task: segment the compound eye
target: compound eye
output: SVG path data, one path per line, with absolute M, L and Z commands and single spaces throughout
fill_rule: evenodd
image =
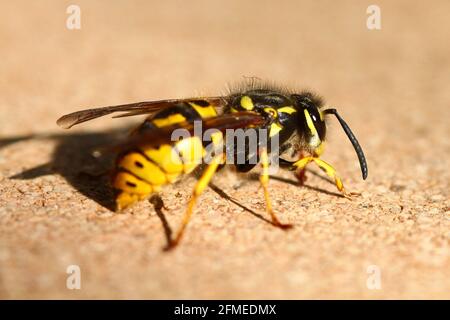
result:
M 308 113 L 309 111 L 312 120 L 315 125 L 320 122 L 321 122 L 320 114 L 316 108 L 308 108 Z
M 307 110 L 309 114 L 315 128 L 321 140 L 323 140 L 325 136 L 325 132 L 326 130 L 324 121 L 323 121 L 318 108 L 310 107 Z

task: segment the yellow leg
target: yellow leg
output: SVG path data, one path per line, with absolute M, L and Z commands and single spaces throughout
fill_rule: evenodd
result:
M 207 167 L 200 178 L 195 187 L 191 198 L 188 204 L 187 209 L 183 218 L 182 223 L 174 239 L 170 243 L 166 249 L 168 250 L 174 248 L 180 241 L 193 213 L 193 210 L 198 199 L 204 190 L 208 185 L 210 181 L 214 175 L 218 167 L 223 161 L 223 154 L 212 159 L 210 164 Z
M 264 147 L 261 151 L 260 157 L 262 166 L 262 172 L 260 176 L 260 181 L 262 186 L 264 190 L 264 194 L 266 203 L 266 210 L 268 214 L 270 214 L 272 220 L 272 224 L 283 229 L 287 229 L 293 226 L 290 224 L 284 224 L 279 221 L 273 210 L 270 197 L 268 188 L 269 176 L 269 161 L 267 151 Z
M 300 159 L 292 165 L 301 170 L 305 168 L 307 164 L 311 162 L 315 162 L 331 179 L 333 179 L 337 188 L 342 194 L 346 198 L 352 200 L 351 195 L 357 195 L 357 193 L 347 193 L 340 178 L 338 176 L 336 171 L 333 166 L 322 160 L 316 157 L 311 156 Z

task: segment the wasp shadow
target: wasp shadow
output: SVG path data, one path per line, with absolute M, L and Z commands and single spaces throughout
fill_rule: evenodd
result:
M 317 187 L 306 184 L 305 183 L 301 184 L 297 179 L 293 179 L 285 178 L 280 176 L 270 175 L 270 179 L 276 180 L 281 182 L 299 187 L 303 187 L 307 189 L 311 190 L 325 194 L 338 197 L 345 198 L 342 194 L 335 192 L 330 191 Z M 307 173 L 311 174 L 329 183 L 334 185 L 334 183 L 325 177 L 314 171 L 309 169 L 305 169 Z M 259 180 L 259 174 L 252 173 L 248 175 L 248 179 L 251 180 L 256 181 L 254 180 Z
M 115 153 L 111 151 L 111 146 L 116 145 L 129 135 L 129 126 L 116 129 L 98 132 L 80 132 L 60 134 L 46 134 L 26 135 L 4 138 L 0 138 L 0 150 L 12 144 L 36 140 L 51 140 L 56 141 L 56 146 L 53 152 L 51 161 L 25 170 L 10 177 L 12 179 L 29 180 L 52 174 L 60 174 L 72 186 L 83 195 L 95 201 L 102 206 L 110 210 L 114 210 L 114 192 L 110 185 L 110 176 L 109 172 L 114 166 Z M 263 216 L 244 206 L 226 194 L 217 186 L 210 184 L 211 188 L 222 197 L 231 201 L 256 217 L 270 223 Z M 340 194 L 311 186 L 303 185 L 303 187 L 327 194 L 340 197 Z M 298 181 L 275 176 L 270 178 L 298 186 Z M 249 173 L 248 180 L 259 180 L 259 174 Z M 313 171 L 307 170 L 312 174 L 330 182 L 328 179 Z M 97 155 L 100 150 L 100 156 Z
M 56 146 L 53 152 L 51 161 L 25 170 L 8 178 L 10 179 L 29 180 L 52 174 L 58 174 L 65 178 L 68 183 L 74 187 L 77 191 L 106 208 L 110 210 L 114 210 L 114 193 L 109 183 L 110 177 L 108 173 L 114 164 L 115 154 L 109 149 L 127 136 L 129 128 L 120 128 L 112 130 L 99 132 L 89 132 L 61 134 L 51 134 L 29 135 L 19 136 L 0 139 L 0 150 L 12 144 L 26 141 L 41 140 L 52 140 L 56 141 Z

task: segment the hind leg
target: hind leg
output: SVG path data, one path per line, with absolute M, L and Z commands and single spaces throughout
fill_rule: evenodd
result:
M 193 193 L 182 221 L 181 225 L 174 238 L 167 247 L 166 250 L 172 249 L 178 245 L 191 218 L 195 205 L 200 197 L 204 190 L 207 186 L 217 170 L 219 166 L 223 161 L 223 154 L 212 159 L 211 163 L 207 167 L 200 178 L 195 187 Z

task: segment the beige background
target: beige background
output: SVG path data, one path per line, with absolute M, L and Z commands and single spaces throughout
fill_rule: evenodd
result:
M 161 1 L 0 1 L 0 298 L 412 298 L 450 298 L 449 224 L 449 66 L 449 1 L 375 1 L 382 9 L 382 31 L 369 31 L 366 27 L 366 9 L 373 1 Z M 124 214 L 114 214 L 106 208 L 111 195 L 104 178 L 87 175 L 108 168 L 111 158 L 95 159 L 89 155 L 93 148 L 110 144 L 125 129 L 141 119 L 113 120 L 104 118 L 66 132 L 58 128 L 54 121 L 62 114 L 82 108 L 146 100 L 221 93 L 229 82 L 241 81 L 244 76 L 255 76 L 298 88 L 310 88 L 324 96 L 330 105 L 337 106 L 361 141 L 369 161 L 369 179 L 362 182 L 355 153 L 336 121 L 332 121 L 324 159 L 335 165 L 349 190 L 363 193 L 352 202 L 335 195 L 333 185 L 310 172 L 306 188 L 278 180 L 271 180 L 272 197 L 281 219 L 296 225 L 290 232 L 279 231 L 255 216 L 264 213 L 263 195 L 256 180 L 224 170 L 215 177 L 214 183 L 254 214 L 225 199 L 209 188 L 203 197 L 180 248 L 168 254 L 161 251 L 167 242 L 162 220 L 148 202 L 139 203 Z M 162 213 L 172 228 L 177 228 L 195 179 L 191 177 L 164 189 L 162 196 L 169 210 Z M 82 30 L 66 30 L 66 7 L 73 2 L 81 6 Z M 81 266 L 82 290 L 66 290 L 66 267 L 72 264 Z M 377 265 L 381 271 L 382 290 L 369 290 L 366 285 L 369 265 Z M 295 181 L 289 172 L 279 172 L 276 176 Z

